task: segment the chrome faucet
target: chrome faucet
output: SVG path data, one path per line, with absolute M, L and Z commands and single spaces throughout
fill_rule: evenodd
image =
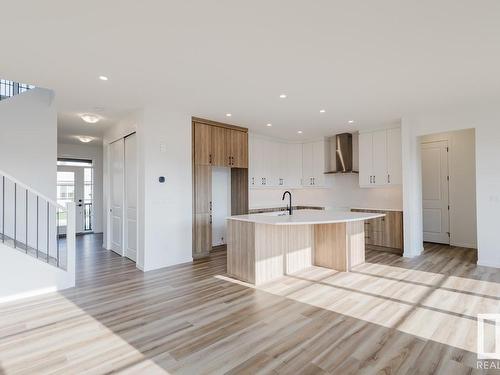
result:
M 289 215 L 291 215 L 293 214 L 292 201 L 292 196 L 290 191 L 286 191 L 283 193 L 282 200 L 282 201 L 285 200 L 285 197 L 288 192 L 289 198 L 289 203 L 288 207 Z

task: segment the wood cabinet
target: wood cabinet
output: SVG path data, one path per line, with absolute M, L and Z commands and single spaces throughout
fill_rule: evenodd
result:
M 194 131 L 194 144 L 196 145 L 194 148 L 194 160 L 195 164 L 202 165 L 212 165 L 212 127 L 208 125 L 201 123 L 195 123 L 193 131 Z
M 194 160 L 195 164 L 237 168 L 248 168 L 248 133 L 242 130 L 232 129 L 223 126 L 211 125 L 199 122 L 194 122 Z
M 247 129 L 224 124 L 202 119 L 192 118 L 193 188 L 193 259 L 207 257 L 212 248 L 212 167 L 216 166 L 231 168 L 231 206 L 233 214 L 244 214 L 248 212 L 248 140 Z
M 359 183 L 361 187 L 376 187 L 401 184 L 402 180 L 401 147 L 401 130 L 398 128 L 359 133 Z
M 248 168 L 248 133 L 243 131 L 235 130 L 230 130 L 230 158 L 231 162 L 230 166 L 236 168 Z
M 223 127 L 211 126 L 211 151 L 213 155 L 212 165 L 216 166 L 229 167 L 231 164 L 231 130 Z
M 365 209 L 351 209 L 355 212 L 380 213 L 383 213 L 387 216 L 365 221 L 365 240 L 366 244 L 390 249 L 394 252 L 395 251 L 401 253 L 403 249 L 403 213 L 400 211 L 389 211 Z

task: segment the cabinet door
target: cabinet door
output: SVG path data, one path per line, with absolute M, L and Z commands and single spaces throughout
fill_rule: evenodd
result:
M 283 187 L 288 186 L 288 179 L 287 174 L 288 170 L 287 165 L 287 143 L 277 142 L 276 141 L 274 154 L 275 160 L 274 166 L 275 174 L 275 182 L 277 187 Z
M 200 123 L 194 123 L 194 156 L 195 164 L 202 165 L 210 165 L 212 160 L 211 149 L 211 127 L 212 126 Z
M 388 170 L 387 183 L 391 185 L 398 185 L 402 184 L 402 160 L 401 137 L 401 128 L 396 128 L 387 130 L 387 166 Z
M 248 133 L 242 131 L 232 130 L 230 132 L 230 138 L 231 150 L 230 154 L 232 159 L 231 167 L 240 168 L 248 168 Z
M 325 171 L 325 146 L 324 141 L 313 142 L 313 179 L 314 177 L 313 184 L 316 186 L 323 186 L 325 181 L 324 173 Z
M 226 167 L 230 166 L 230 154 L 231 130 L 226 128 L 215 126 L 211 126 L 212 158 L 212 165 Z
M 361 187 L 368 187 L 372 186 L 373 164 L 373 138 L 372 133 L 360 133 L 358 145 L 359 145 L 359 183 Z
M 256 141 L 255 137 L 251 134 L 249 134 L 249 146 L 248 144 L 249 150 L 249 187 L 253 187 L 257 186 L 257 160 L 258 154 L 256 148 Z
M 312 185 L 312 178 L 314 177 L 313 166 L 313 143 L 304 143 L 302 146 L 302 185 L 307 186 Z
M 387 185 L 387 133 L 386 129 L 381 131 L 372 132 L 373 136 L 373 185 L 378 186 Z
M 286 187 L 298 187 L 301 185 L 302 171 L 302 144 L 286 144 L 287 153 L 286 160 L 287 164 L 286 183 Z

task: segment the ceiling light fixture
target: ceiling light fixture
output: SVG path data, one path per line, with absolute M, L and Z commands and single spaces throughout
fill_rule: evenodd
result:
M 226 113 L 226 117 L 230 117 L 233 115 L 230 113 Z
M 92 141 L 93 139 L 92 137 L 82 136 L 81 136 L 77 138 L 81 141 L 80 142 L 84 143 L 88 143 Z
M 318 112 L 323 113 L 327 112 L 326 111 L 325 109 L 322 109 Z
M 283 99 L 288 97 L 287 96 L 286 94 L 280 94 L 280 96 L 279 97 Z
M 302 134 L 303 132 L 304 131 L 300 130 L 296 132 L 299 134 Z
M 272 127 L 272 125 L 273 124 L 269 123 L 268 122 L 267 127 Z
M 100 77 L 99 75 L 99 79 L 103 81 L 108 81 L 108 77 L 106 76 L 101 75 Z
M 348 123 L 350 124 L 354 123 L 354 120 L 349 120 Z
M 80 115 L 81 119 L 86 122 L 92 124 L 97 123 L 100 119 L 100 117 L 96 115 L 92 114 L 84 114 Z

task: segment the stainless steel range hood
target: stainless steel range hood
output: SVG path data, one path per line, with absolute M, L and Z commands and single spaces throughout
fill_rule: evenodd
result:
M 329 138 L 327 143 L 329 147 L 329 150 L 327 154 L 329 160 L 327 161 L 328 168 L 326 173 L 358 173 L 355 167 L 355 158 L 357 150 L 354 150 L 353 143 L 357 146 L 357 133 L 354 137 L 356 142 L 353 141 L 353 134 L 349 133 L 343 133 Z

